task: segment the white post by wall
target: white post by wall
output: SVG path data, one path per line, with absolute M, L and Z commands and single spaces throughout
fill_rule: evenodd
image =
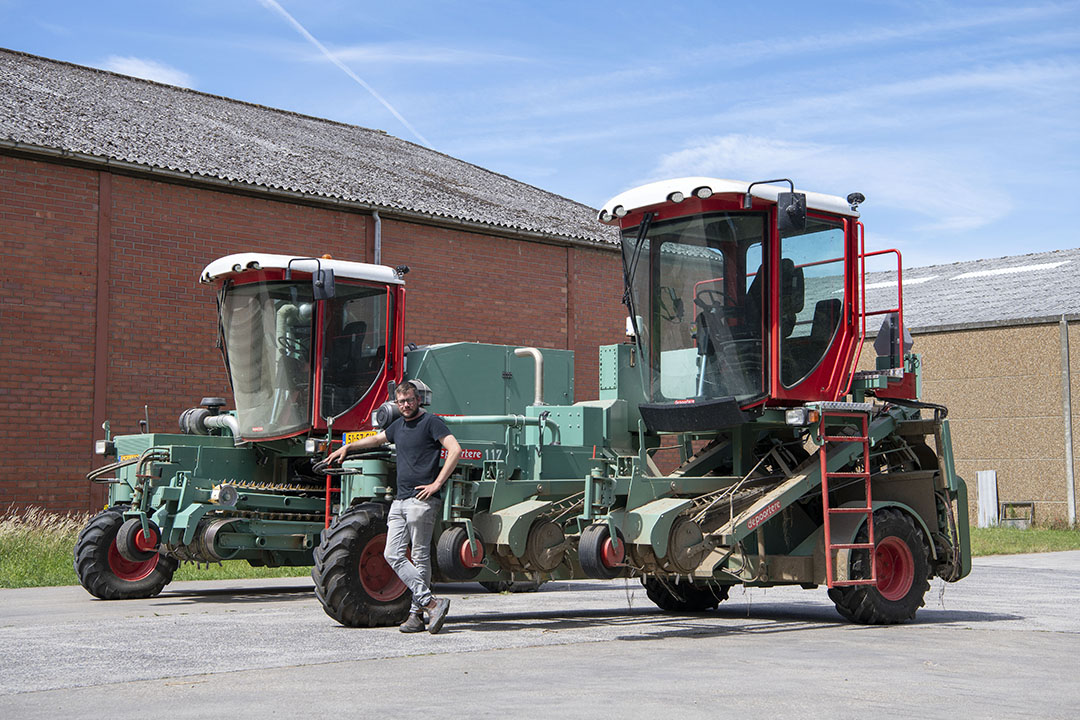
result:
M 977 496 L 978 510 L 977 526 L 982 529 L 999 525 L 999 511 L 996 470 L 976 471 Z

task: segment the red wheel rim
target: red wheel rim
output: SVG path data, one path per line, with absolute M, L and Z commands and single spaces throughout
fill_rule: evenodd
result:
M 136 548 L 141 551 L 146 552 L 154 551 L 157 546 L 157 535 L 152 528 L 149 539 L 141 528 L 135 535 L 133 539 L 133 543 Z
M 884 599 L 891 601 L 902 600 L 910 590 L 914 582 L 914 557 L 907 544 L 897 537 L 891 536 L 882 540 L 875 548 L 875 559 L 878 591 Z
M 406 587 L 386 561 L 383 554 L 385 546 L 386 537 L 385 533 L 373 538 L 366 544 L 361 553 L 358 570 L 361 584 L 368 595 L 375 600 L 384 602 L 393 600 L 399 597 L 406 591 Z
M 108 551 L 108 562 L 110 569 L 118 579 L 130 582 L 141 580 L 149 576 L 155 569 L 160 556 L 155 553 L 150 559 L 140 562 L 129 561 L 121 555 L 114 540 L 110 545 Z
M 477 551 L 474 555 L 467 537 L 463 542 L 459 550 L 459 557 L 462 564 L 465 568 L 473 569 L 479 567 L 483 564 L 484 554 L 484 549 L 482 544 L 477 541 Z
M 606 537 L 601 548 L 601 561 L 606 568 L 614 568 L 623 562 L 625 555 L 625 543 L 619 541 L 617 549 L 614 545 L 611 538 Z

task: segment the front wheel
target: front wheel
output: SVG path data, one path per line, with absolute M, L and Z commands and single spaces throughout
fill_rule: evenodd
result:
M 578 558 L 580 566 L 587 577 L 599 579 L 610 579 L 618 577 L 625 572 L 624 562 L 626 550 L 625 542 L 616 528 L 616 539 L 612 539 L 608 525 L 604 523 L 596 523 L 586 527 L 581 533 L 578 546 Z
M 834 587 L 827 592 L 840 614 L 849 620 L 863 624 L 897 624 L 912 619 L 918 609 L 925 604 L 924 596 L 929 589 L 929 559 L 925 536 L 909 514 L 887 507 L 874 513 L 876 585 L 865 585 Z M 865 578 L 870 574 L 869 557 L 866 549 L 850 553 L 849 578 Z M 856 543 L 867 542 L 868 533 L 865 524 L 857 536 Z
M 126 559 L 120 552 L 117 545 L 117 536 L 124 522 L 123 514 L 127 506 L 112 506 L 90 520 L 80 533 L 74 549 L 74 568 L 80 584 L 92 595 L 100 599 L 108 600 L 149 598 L 158 595 L 171 580 L 179 562 L 174 558 L 154 552 L 144 560 L 136 561 Z
M 383 557 L 387 532 L 384 509 L 379 505 L 364 505 L 346 512 L 322 533 L 322 541 L 314 553 L 314 565 L 312 572 L 316 594 L 327 614 L 345 626 L 354 627 L 372 627 L 396 625 L 406 620 L 411 604 L 411 593 Z

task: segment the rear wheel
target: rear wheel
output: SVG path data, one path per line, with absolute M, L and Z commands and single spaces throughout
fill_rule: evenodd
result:
M 724 600 L 728 598 L 729 587 L 725 585 L 701 584 L 682 582 L 677 578 L 669 578 L 643 577 L 641 581 L 649 598 L 661 609 L 672 612 L 700 612 L 714 609 Z
M 312 572 L 316 594 L 327 614 L 342 624 L 351 627 L 370 627 L 396 625 L 404 621 L 408 614 L 411 602 L 411 593 L 383 557 L 387 530 L 384 507 L 372 504 L 349 510 L 322 533 L 322 541 L 314 553 L 314 565 Z
M 925 603 L 924 597 L 929 588 L 929 560 L 926 539 L 910 515 L 895 509 L 887 508 L 874 513 L 876 585 L 849 586 L 831 588 L 828 593 L 840 614 L 849 620 L 863 624 L 895 624 L 910 620 Z M 852 551 L 849 568 L 849 578 L 865 578 L 871 574 L 868 551 Z M 864 524 L 855 542 L 867 542 L 868 533 Z
M 117 535 L 124 522 L 123 513 L 128 507 L 120 505 L 108 508 L 90 520 L 80 533 L 74 549 L 74 568 L 80 584 L 91 594 L 100 599 L 110 600 L 146 598 L 156 596 L 172 579 L 178 564 L 177 559 L 154 552 L 142 561 L 127 560 L 120 552 L 117 546 Z

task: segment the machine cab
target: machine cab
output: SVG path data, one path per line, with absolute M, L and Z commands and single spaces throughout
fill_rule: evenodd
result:
M 620 194 L 607 203 L 600 214 L 601 221 L 621 227 L 624 277 L 631 324 L 639 347 L 646 403 L 641 406 L 642 418 L 653 431 L 712 430 L 745 422 L 747 411 L 765 406 L 790 406 L 810 401 L 835 400 L 846 394 L 859 341 L 858 244 L 860 236 L 857 210 L 842 198 L 814 193 L 797 193 L 775 185 L 696 177 L 649 184 Z
M 387 399 L 389 381 L 400 382 L 404 370 L 402 339 L 405 289 L 400 273 L 388 267 L 323 258 L 307 258 L 255 253 L 228 255 L 209 264 L 201 274 L 201 282 L 218 284 L 219 328 L 224 357 L 234 395 L 240 437 L 244 440 L 271 440 L 301 435 L 313 430 L 325 430 L 330 421 L 336 431 L 369 429 L 372 411 Z

